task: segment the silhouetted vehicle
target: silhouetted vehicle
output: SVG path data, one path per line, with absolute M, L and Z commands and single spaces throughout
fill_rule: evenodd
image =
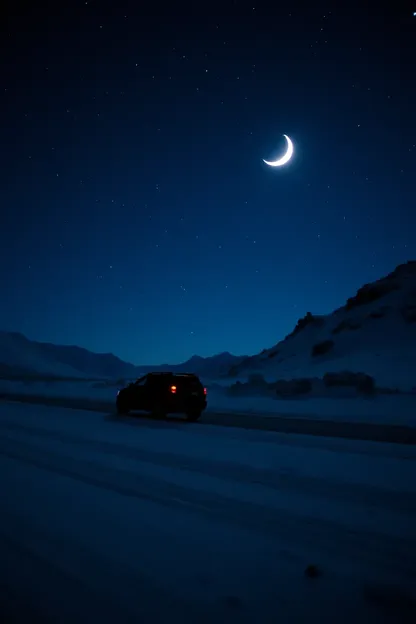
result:
M 185 413 L 189 421 L 196 421 L 207 406 L 206 390 L 196 375 L 187 373 L 176 374 L 169 372 L 155 373 L 147 374 L 119 391 L 116 400 L 118 414 L 125 414 L 134 410 L 150 412 L 159 418 L 171 413 Z

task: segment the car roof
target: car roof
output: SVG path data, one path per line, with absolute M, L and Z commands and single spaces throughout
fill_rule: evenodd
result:
M 175 376 L 182 377 L 197 377 L 197 375 L 193 373 L 175 373 Z
M 162 372 L 147 373 L 147 378 L 155 380 L 153 381 L 159 380 L 161 383 L 163 379 L 167 381 L 170 379 L 171 381 L 176 379 L 178 382 L 195 381 L 200 381 L 197 375 L 190 373 L 184 373 Z
M 162 372 L 157 371 L 153 372 L 149 372 L 147 376 L 166 376 L 185 377 L 195 377 L 197 376 L 193 373 L 182 373 L 166 372 Z

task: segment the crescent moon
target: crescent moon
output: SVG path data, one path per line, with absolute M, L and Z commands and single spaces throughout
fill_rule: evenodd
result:
M 278 167 L 283 165 L 287 163 L 291 158 L 293 154 L 294 149 L 293 144 L 291 140 L 287 135 L 283 135 L 285 138 L 287 142 L 287 148 L 286 152 L 280 159 L 273 161 L 267 161 L 263 159 L 263 162 L 267 165 L 273 167 Z

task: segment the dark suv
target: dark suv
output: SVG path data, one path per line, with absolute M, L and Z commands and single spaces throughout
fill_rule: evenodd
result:
M 166 372 L 161 373 L 150 373 L 140 378 L 119 391 L 117 395 L 116 405 L 119 414 L 126 414 L 130 411 L 137 410 L 151 412 L 158 417 L 162 417 L 170 413 L 185 413 L 189 421 L 196 421 L 207 406 L 206 390 L 197 376 L 193 374 L 177 374 Z

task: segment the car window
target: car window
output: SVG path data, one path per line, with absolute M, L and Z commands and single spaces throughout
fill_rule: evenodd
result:
M 172 377 L 168 375 L 153 375 L 148 377 L 148 385 L 153 388 L 160 387 L 166 387 L 167 383 L 172 383 Z
M 177 380 L 178 385 L 180 385 L 185 388 L 193 388 L 197 386 L 200 386 L 201 384 L 200 380 L 196 377 L 192 376 L 186 376 L 181 377 L 179 376 L 178 375 Z
M 148 376 L 144 376 L 144 377 L 138 379 L 135 383 L 136 386 L 144 386 L 148 378 L 146 377 Z

